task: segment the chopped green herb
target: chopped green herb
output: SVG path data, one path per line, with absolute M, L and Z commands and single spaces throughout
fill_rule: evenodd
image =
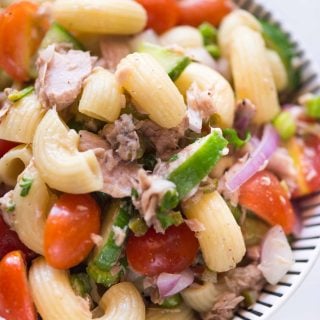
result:
M 83 297 L 90 293 L 91 289 L 90 280 L 88 274 L 84 273 L 79 273 L 77 274 L 72 274 L 70 278 L 71 280 L 71 285 L 75 293 L 80 296 Z
M 220 49 L 217 45 L 213 44 L 211 44 L 206 46 L 205 47 L 205 48 L 208 52 L 214 59 L 218 59 L 221 55 L 221 53 Z
M 209 45 L 217 42 L 217 38 L 218 32 L 216 28 L 211 24 L 207 22 L 203 22 L 198 28 L 199 31 L 202 36 L 204 45 Z
M 24 177 L 23 176 L 19 185 L 21 189 L 20 194 L 20 196 L 25 197 L 28 195 L 32 185 L 33 181 L 33 179 L 28 178 Z
M 173 225 L 177 226 L 183 223 L 183 218 L 180 212 L 172 211 L 168 213 L 157 213 L 157 217 L 160 222 L 163 229 L 167 229 L 169 227 Z
M 250 132 L 247 132 L 246 135 L 245 139 L 242 140 L 242 139 L 238 137 L 237 131 L 231 128 L 225 128 L 227 129 L 223 129 L 223 136 L 227 139 L 230 144 L 234 145 L 235 148 L 240 148 L 246 144 L 251 138 L 251 136 Z
M 295 120 L 292 114 L 288 111 L 282 111 L 281 113 L 277 115 L 275 119 L 273 120 L 273 124 L 275 128 L 279 134 L 282 139 L 287 140 L 293 136 L 295 136 L 294 135 L 296 131 L 296 125 Z M 319 105 L 319 112 L 320 110 L 320 103 Z M 320 112 L 319 115 L 320 117 Z
M 16 207 L 16 205 L 12 199 L 10 199 L 7 204 L 6 209 L 7 213 L 8 211 L 9 213 L 14 211 Z
M 147 232 L 148 228 L 144 220 L 140 217 L 135 217 L 131 219 L 130 218 L 129 224 L 129 228 L 135 235 L 136 236 L 142 236 Z
M 33 86 L 29 86 L 19 91 L 14 91 L 8 95 L 8 99 L 12 102 L 16 102 L 21 99 L 28 95 L 29 94 L 34 91 L 34 87 Z
M 138 189 L 132 188 L 131 191 L 131 197 L 135 200 L 139 198 L 139 194 L 137 190 Z
M 320 119 L 320 96 L 317 96 L 310 99 L 306 102 L 306 111 L 307 115 L 311 117 L 316 119 Z
M 175 294 L 175 295 L 168 297 L 160 304 L 161 307 L 166 308 L 174 308 L 180 305 L 182 301 L 181 295 L 179 294 Z
M 178 154 L 176 154 L 171 157 L 170 158 L 168 161 L 168 162 L 172 162 L 177 160 L 179 158 Z

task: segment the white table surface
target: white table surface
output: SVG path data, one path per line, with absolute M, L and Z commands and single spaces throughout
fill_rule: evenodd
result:
M 259 2 L 274 12 L 277 18 L 284 22 L 285 28 L 292 32 L 295 38 L 307 52 L 320 71 L 320 20 L 319 16 L 320 8 L 320 0 L 260 0 Z M 320 320 L 320 257 L 299 288 L 283 306 L 272 316 L 270 320 Z

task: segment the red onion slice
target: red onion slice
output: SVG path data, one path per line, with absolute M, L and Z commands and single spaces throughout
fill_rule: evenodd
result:
M 188 269 L 179 274 L 161 273 L 158 277 L 156 282 L 159 290 L 160 296 L 160 297 L 164 298 L 165 297 L 171 296 L 181 291 L 193 283 L 194 279 L 194 275 L 192 271 Z
M 261 262 L 258 267 L 262 272 L 265 278 L 270 284 L 274 285 L 278 283 L 284 275 L 288 272 L 290 268 L 294 263 L 293 254 L 287 239 L 283 230 L 279 225 L 273 227 L 268 231 L 262 244 L 261 251 Z
M 279 143 L 279 136 L 275 129 L 269 124 L 264 127 L 262 138 L 257 147 L 249 157 L 247 161 L 242 165 L 240 169 L 233 174 L 229 175 L 226 175 L 226 186 L 229 191 L 233 192 L 249 179 L 257 172 L 263 168 L 266 162 L 271 156 L 277 148 Z

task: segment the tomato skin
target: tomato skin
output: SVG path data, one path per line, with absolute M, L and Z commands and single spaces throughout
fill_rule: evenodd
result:
M 28 284 L 26 269 L 23 257 L 21 251 L 12 251 L 5 256 L 0 262 L 0 316 L 8 320 L 36 320 L 37 318 L 35 308 L 33 304 L 31 295 Z
M 287 193 L 281 185 L 277 177 L 272 173 L 266 170 L 264 170 L 257 173 L 240 187 L 239 200 L 240 205 L 252 211 L 261 218 L 272 225 L 281 225 L 286 234 L 290 234 L 294 229 L 296 222 L 296 216 L 293 208 Z
M 92 197 L 88 194 L 75 195 L 71 194 L 63 194 L 57 201 L 51 209 L 45 225 L 44 236 L 45 257 L 48 263 L 55 268 L 60 269 L 68 269 L 78 264 L 84 260 L 92 249 L 94 244 L 91 238 L 91 234 L 98 234 L 100 230 L 100 208 Z
M 43 17 L 37 17 L 38 5 L 32 2 L 26 1 L 20 1 L 9 6 L 0 14 L 0 67 L 4 69 L 10 76 L 16 80 L 21 82 L 29 80 L 29 69 L 32 56 L 35 52 L 48 25 L 47 18 Z
M 0 140 L 0 158 L 10 150 L 20 144 L 17 144 L 19 143 L 14 142 L 1 139 Z
M 186 224 L 182 224 L 176 227 L 174 226 L 169 227 L 164 234 L 156 233 L 153 228 L 150 228 L 144 236 L 138 237 L 132 235 L 129 237 L 126 249 L 127 258 L 130 266 L 136 271 L 144 275 L 153 276 L 163 272 L 172 273 L 178 273 L 190 266 L 194 259 L 199 248 L 199 243 L 193 232 L 188 228 Z
M 148 18 L 147 24 L 147 28 L 153 28 L 156 32 L 160 34 L 173 27 L 177 24 L 178 18 L 178 9 L 177 5 L 176 0 L 135 0 L 139 3 L 144 7 L 147 12 Z
M 208 22 L 214 25 L 214 26 L 218 26 L 224 17 L 233 10 L 234 6 L 231 0 L 182 0 L 177 2 L 179 10 L 179 24 L 183 24 L 197 26 L 204 22 Z
M 27 262 L 31 261 L 36 255 L 36 254 L 24 245 L 18 237 L 17 233 L 11 230 L 10 230 L 9 226 L 5 223 L 0 213 L 0 259 L 1 259 L 7 254 L 12 251 L 17 250 L 18 250 L 22 251 L 25 255 Z

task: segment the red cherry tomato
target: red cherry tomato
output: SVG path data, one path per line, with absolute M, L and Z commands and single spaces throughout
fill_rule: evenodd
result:
M 257 173 L 240 187 L 239 202 L 242 206 L 252 211 L 264 220 L 272 225 L 280 225 L 288 235 L 292 232 L 296 222 L 296 217 L 291 203 L 287 193 L 280 183 L 277 177 L 266 169 Z
M 31 59 L 39 45 L 42 38 L 48 26 L 47 18 L 37 15 L 38 5 L 32 2 L 26 1 L 21 1 L 8 6 L 0 15 L 0 67 L 4 69 L 11 77 L 18 81 L 24 81 L 29 80 L 29 74 Z
M 175 0 L 135 0 L 139 3 L 146 9 L 148 15 L 147 28 L 152 28 L 158 33 L 162 33 L 167 30 L 175 26 L 178 20 L 178 11 L 177 4 Z
M 100 208 L 92 197 L 87 194 L 78 195 L 68 194 L 63 194 L 57 201 L 51 209 L 45 225 L 44 235 L 45 257 L 48 263 L 52 266 L 59 269 L 68 269 L 78 264 L 84 260 L 94 246 L 91 235 L 99 233 L 100 229 Z
M 132 235 L 129 237 L 126 249 L 127 258 L 130 266 L 136 271 L 145 275 L 152 276 L 165 272 L 172 273 L 177 273 L 182 271 L 192 264 L 199 247 L 198 241 L 193 232 L 188 228 L 186 224 L 180 224 L 182 225 L 169 227 L 164 234 L 156 233 L 153 228 L 150 228 L 145 235 L 138 237 Z
M 1 157 L 5 154 L 10 150 L 18 145 L 18 143 L 14 142 L 1 139 L 0 140 L 0 157 Z
M 28 285 L 26 269 L 22 254 L 20 251 L 14 251 L 7 254 L 0 262 L 0 316 L 7 320 L 36 320 L 37 316 Z
M 223 18 L 230 12 L 231 12 L 234 6 L 231 0 L 180 0 L 178 2 L 179 14 L 180 18 L 179 20 L 179 24 L 183 24 L 197 26 L 206 21 L 216 26 L 218 26 Z
M 8 253 L 15 250 L 21 250 L 25 255 L 28 262 L 36 256 L 36 254 L 24 245 L 18 237 L 18 236 L 15 231 L 10 230 L 9 226 L 5 223 L 0 213 L 0 259 L 1 259 Z

